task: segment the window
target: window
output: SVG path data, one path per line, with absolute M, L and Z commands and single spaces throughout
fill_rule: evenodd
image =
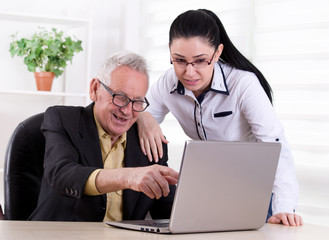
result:
M 300 185 L 299 213 L 303 216 L 305 221 L 320 224 L 329 223 L 329 191 L 327 191 L 329 183 L 329 73 L 329 2 L 325 0 L 315 0 L 311 1 L 301 0 L 240 0 L 226 1 L 222 0 L 210 1 L 176 1 L 172 0 L 162 1 L 141 0 L 141 28 L 140 35 L 141 51 L 148 61 L 151 69 L 150 76 L 152 82 L 156 81 L 165 70 L 171 67 L 169 63 L 168 36 L 170 24 L 177 15 L 189 9 L 207 8 L 215 12 L 221 19 L 231 39 L 238 49 L 260 69 L 272 86 L 274 93 L 274 106 L 281 121 L 284 126 L 295 160 L 297 175 Z M 183 132 L 178 139 L 177 134 L 178 125 L 170 116 L 165 119 L 163 132 L 168 136 L 169 131 L 174 131 L 172 139 L 168 138 L 171 143 L 181 143 L 185 140 Z M 180 153 L 175 149 L 174 154 Z M 176 160 L 181 160 L 176 155 Z

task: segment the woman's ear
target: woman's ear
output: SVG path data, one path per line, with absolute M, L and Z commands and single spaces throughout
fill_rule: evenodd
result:
M 93 78 L 90 83 L 89 94 L 90 96 L 90 98 L 94 103 L 97 99 L 97 91 L 100 84 L 99 85 L 99 80 L 97 78 Z
M 216 51 L 215 59 L 218 61 L 223 51 L 224 46 L 222 45 L 224 44 L 219 44 L 219 45 Z

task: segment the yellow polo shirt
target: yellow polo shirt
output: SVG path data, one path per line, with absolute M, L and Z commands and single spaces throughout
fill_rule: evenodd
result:
M 104 169 L 109 169 L 120 168 L 124 167 L 124 152 L 126 145 L 126 133 L 123 134 L 117 141 L 114 146 L 111 146 L 111 137 L 104 130 L 98 122 L 94 116 L 98 132 L 101 147 L 102 157 L 104 165 Z M 118 221 L 122 220 L 123 211 L 122 190 L 119 191 L 107 193 L 107 199 L 106 214 L 103 221 Z M 95 180 L 97 175 L 101 169 L 97 169 L 90 175 L 87 181 L 85 186 L 84 193 L 91 196 L 100 195 L 100 192 L 97 190 Z

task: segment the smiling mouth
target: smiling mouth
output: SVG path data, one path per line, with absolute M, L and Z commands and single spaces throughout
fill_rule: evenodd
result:
M 121 122 L 126 122 L 127 120 L 128 119 L 118 117 L 117 115 L 114 115 L 115 118 Z

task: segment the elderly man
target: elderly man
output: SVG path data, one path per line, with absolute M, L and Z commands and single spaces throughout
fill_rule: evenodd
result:
M 97 77 L 91 80 L 89 94 L 93 103 L 86 107 L 79 107 L 59 106 L 51 107 L 45 112 L 44 121 L 41 128 L 44 134 L 46 142 L 44 165 L 44 174 L 37 208 L 30 217 L 30 220 L 81 221 L 125 220 L 130 219 L 144 219 L 149 211 L 154 219 L 169 218 L 178 176 L 177 172 L 167 166 L 167 151 L 157 165 L 150 162 L 142 152 L 139 144 L 136 121 L 140 112 L 144 111 L 149 104 L 145 97 L 148 87 L 148 77 L 145 59 L 133 53 L 120 53 L 109 58 L 100 70 Z M 165 144 L 163 149 L 167 149 Z

